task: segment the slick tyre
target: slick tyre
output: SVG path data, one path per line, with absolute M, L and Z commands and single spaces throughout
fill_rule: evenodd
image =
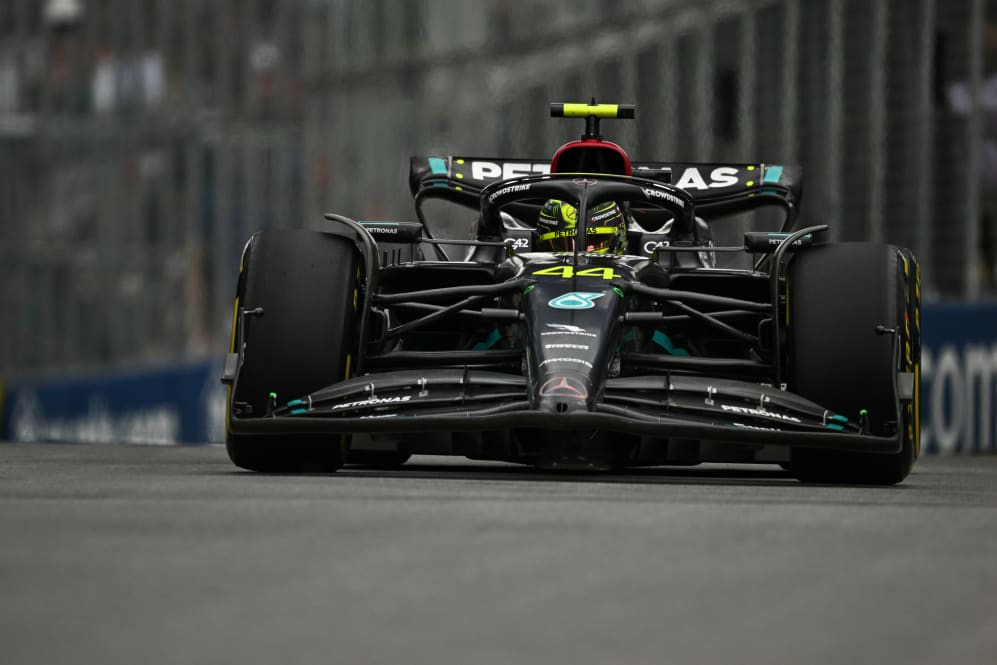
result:
M 276 393 L 279 405 L 349 377 L 358 344 L 358 330 L 362 260 L 353 243 L 341 237 L 307 230 L 268 230 L 253 235 L 246 248 L 240 270 L 232 339 L 233 348 L 241 336 L 244 342 L 243 362 L 230 395 L 226 448 L 232 462 L 245 469 L 266 472 L 332 471 L 344 465 L 348 449 L 348 437 L 336 435 L 262 435 L 232 434 L 231 415 L 236 408 L 257 418 L 265 413 L 269 394 Z M 262 309 L 262 316 L 238 316 L 240 309 Z
M 920 345 L 919 266 L 910 251 L 884 244 L 855 242 L 831 244 L 803 252 L 793 258 L 788 270 L 788 388 L 856 422 L 865 409 L 871 435 L 902 437 L 901 450 L 894 454 L 868 454 L 795 447 L 791 459 L 791 470 L 802 482 L 886 485 L 899 483 L 908 475 L 919 453 Z M 913 393 L 900 399 L 895 384 L 898 372 L 913 380 Z M 899 350 L 894 345 L 894 329 Z

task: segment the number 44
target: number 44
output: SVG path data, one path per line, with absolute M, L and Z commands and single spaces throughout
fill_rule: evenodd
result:
M 605 280 L 610 280 L 621 276 L 610 267 L 593 267 L 581 269 L 575 272 L 574 267 L 569 265 L 561 265 L 534 271 L 532 275 L 552 275 L 559 276 L 565 279 L 575 277 L 590 277 L 601 278 Z

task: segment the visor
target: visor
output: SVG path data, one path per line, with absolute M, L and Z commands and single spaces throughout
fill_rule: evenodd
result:
M 610 227 L 602 226 L 600 227 L 588 227 L 586 237 L 586 247 L 585 251 L 599 253 L 604 253 L 613 249 L 620 230 L 619 227 Z

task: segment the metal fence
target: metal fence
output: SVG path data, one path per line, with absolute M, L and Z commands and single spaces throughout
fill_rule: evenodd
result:
M 411 218 L 406 176 L 410 154 L 549 155 L 579 128 L 546 118 L 548 101 L 624 101 L 638 104 L 638 120 L 604 128 L 637 159 L 792 162 L 806 167 L 803 223 L 830 223 L 836 238 L 883 240 L 912 247 L 921 258 L 926 296 L 965 299 L 995 296 L 997 152 L 997 3 L 983 0 L 652 0 L 3 0 L 0 8 L 0 317 L 0 373 L 77 369 L 218 353 L 225 345 L 239 252 L 250 232 L 268 226 L 321 227 L 322 213 L 331 210 L 362 218 Z

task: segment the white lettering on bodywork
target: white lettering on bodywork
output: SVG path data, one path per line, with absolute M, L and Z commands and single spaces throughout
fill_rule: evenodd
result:
M 514 185 L 510 185 L 502 188 L 490 195 L 488 199 L 490 203 L 495 201 L 497 198 L 510 193 L 527 191 L 532 187 L 531 183 L 525 183 L 527 184 Z
M 580 364 L 585 366 L 589 368 L 593 367 L 592 363 L 582 359 L 572 358 L 552 358 L 544 361 L 540 363 L 541 367 L 546 365 L 550 363 L 563 362 L 569 363 Z
M 740 414 L 780 420 L 797 423 L 801 422 L 800 418 L 786 414 L 779 413 L 761 409 L 723 404 L 721 406 L 723 411 Z
M 738 180 L 738 169 L 733 167 L 720 167 L 713 169 L 710 174 L 710 180 L 708 183 L 697 167 L 689 167 L 684 171 L 682 175 L 676 183 L 676 186 L 683 189 L 690 189 L 703 190 L 713 188 L 719 188 L 728 187 L 737 184 Z
M 403 396 L 397 396 L 381 398 L 371 398 L 364 400 L 344 403 L 333 406 L 333 410 L 358 407 L 381 405 L 406 402 L 411 401 L 412 395 L 405 395 Z
M 661 199 L 669 202 L 679 207 L 684 208 L 686 203 L 681 199 L 665 191 L 651 187 L 642 188 L 643 192 L 648 199 Z
M 550 170 L 549 163 L 518 163 L 512 162 L 500 164 L 486 161 L 472 161 L 471 166 L 471 178 L 477 180 L 507 179 L 534 174 L 548 174 Z

